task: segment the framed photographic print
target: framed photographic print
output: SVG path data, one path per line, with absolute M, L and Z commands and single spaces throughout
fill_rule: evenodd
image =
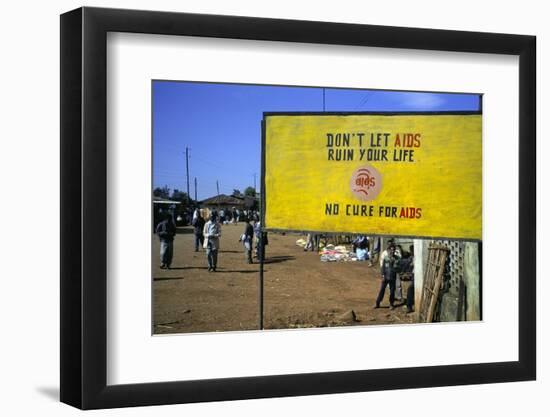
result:
M 61 401 L 85 409 L 531 380 L 536 376 L 535 257 L 535 38 L 528 36 L 177 13 L 83 8 L 61 15 L 61 219 Z

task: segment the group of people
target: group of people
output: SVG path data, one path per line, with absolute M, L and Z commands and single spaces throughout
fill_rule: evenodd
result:
M 194 248 L 195 252 L 199 251 L 201 247 L 205 250 L 207 256 L 208 272 L 216 272 L 218 261 L 218 253 L 220 246 L 220 240 L 222 233 L 222 225 L 227 217 L 223 217 L 215 210 L 211 211 L 207 221 L 202 215 L 200 209 L 195 209 L 191 223 L 193 227 L 194 237 Z M 265 256 L 265 247 L 268 243 L 267 232 L 262 232 L 259 216 L 251 211 L 249 212 L 237 212 L 237 216 L 231 218 L 236 220 L 244 218 L 246 223 L 244 232 L 239 239 L 243 244 L 247 263 L 253 263 L 252 256 L 253 251 L 256 258 L 261 261 Z M 157 226 L 155 231 L 159 238 L 160 242 L 160 269 L 170 269 L 172 264 L 173 254 L 174 238 L 176 234 L 176 226 L 171 212 L 165 212 L 162 220 Z
M 408 253 L 404 251 L 401 245 L 396 245 L 393 239 L 389 240 L 386 248 L 383 252 L 379 254 L 379 240 L 372 245 L 367 236 L 358 236 L 351 242 L 359 260 L 369 260 L 369 266 L 374 263 L 378 253 L 380 269 L 380 285 L 374 308 L 379 308 L 388 286 L 389 288 L 389 297 L 390 309 L 394 309 L 397 302 L 406 302 L 407 312 L 412 312 L 414 304 L 414 246 L 410 244 Z M 193 213 L 192 225 L 194 229 L 194 240 L 195 252 L 199 251 L 200 247 L 205 249 L 207 257 L 208 271 L 215 272 L 217 268 L 218 256 L 221 234 L 221 217 L 215 210 L 211 212 L 207 222 L 202 216 L 198 209 Z M 259 261 L 263 261 L 265 257 L 265 248 L 268 243 L 267 233 L 262 231 L 259 217 L 255 215 L 246 219 L 245 229 L 239 239 L 243 244 L 246 262 L 253 264 L 253 254 Z M 176 227 L 171 213 L 166 212 L 163 220 L 156 226 L 156 233 L 160 240 L 160 249 L 161 269 L 170 269 L 173 256 L 173 243 L 176 232 Z M 304 251 L 319 249 L 320 235 L 309 234 Z M 405 299 L 403 295 L 403 291 L 400 276 L 406 276 L 410 281 Z
M 386 287 L 389 287 L 389 296 L 390 310 L 396 307 L 395 302 L 397 301 L 406 303 L 408 313 L 413 312 L 414 300 L 414 246 L 410 244 L 409 252 L 405 252 L 400 245 L 396 245 L 392 239 L 387 243 L 387 247 L 380 256 L 380 270 L 381 274 L 379 291 L 375 303 L 374 308 L 379 308 L 385 294 Z M 399 275 L 407 276 L 410 281 L 405 300 L 403 297 L 402 283 Z
M 354 238 L 352 242 L 352 250 L 356 255 L 357 261 L 368 261 L 368 266 L 374 266 L 378 261 L 380 268 L 380 285 L 374 308 L 379 308 L 385 294 L 387 286 L 389 289 L 389 297 L 390 309 L 396 308 L 396 302 L 406 303 L 407 313 L 414 312 L 414 246 L 410 244 L 408 252 L 403 249 L 401 245 L 396 245 L 394 239 L 390 239 L 385 250 L 380 253 L 381 243 L 381 239 L 378 237 L 370 239 L 364 235 L 359 235 Z M 307 236 L 304 251 L 318 251 L 321 235 L 310 232 Z M 403 296 L 402 277 L 410 282 L 405 296 Z
M 220 243 L 221 231 L 221 225 L 219 221 L 219 217 L 216 211 L 211 211 L 208 221 L 203 218 L 198 208 L 193 215 L 192 224 L 194 228 L 194 235 L 195 251 L 196 253 L 201 245 L 206 251 L 208 267 L 208 272 L 215 272 L 217 267 L 218 252 Z M 176 227 L 171 212 L 165 212 L 163 220 L 156 226 L 156 232 L 160 241 L 160 269 L 170 269 L 173 257 L 173 244 L 176 233 Z
M 406 303 L 408 313 L 413 312 L 414 300 L 414 246 L 410 244 L 408 252 L 404 251 L 401 245 L 396 245 L 394 239 L 390 239 L 385 250 L 380 254 L 380 239 L 378 238 L 371 240 L 366 236 L 360 235 L 355 238 L 352 243 L 353 250 L 360 261 L 368 260 L 369 266 L 373 266 L 376 261 L 379 260 L 380 272 L 380 286 L 374 307 L 378 309 L 384 297 L 386 288 L 389 287 L 389 297 L 390 309 L 394 309 L 396 301 Z M 407 293 L 404 298 L 401 277 L 404 277 L 411 282 L 407 289 Z
M 243 234 L 240 236 L 239 240 L 243 245 L 245 253 L 246 261 L 249 265 L 253 263 L 252 254 L 254 249 L 255 256 L 259 261 L 263 261 L 265 257 L 265 246 L 268 245 L 268 240 L 267 233 L 261 231 L 261 223 L 257 214 L 247 221 L 245 227 Z
M 253 218 L 258 216 L 258 212 L 254 210 L 239 209 L 235 207 L 224 209 L 223 208 L 219 210 L 219 220 L 221 224 L 236 224 L 243 221 L 247 223 Z

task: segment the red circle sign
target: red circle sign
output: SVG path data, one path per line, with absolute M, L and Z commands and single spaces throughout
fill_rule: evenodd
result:
M 377 169 L 370 165 L 366 165 L 356 169 L 353 173 L 350 180 L 350 188 L 354 196 L 358 199 L 364 201 L 369 201 L 375 199 L 381 190 L 382 184 L 382 177 Z

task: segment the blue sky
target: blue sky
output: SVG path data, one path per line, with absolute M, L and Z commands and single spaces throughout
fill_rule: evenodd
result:
M 187 190 L 186 180 L 185 149 L 189 148 L 190 195 L 194 199 L 194 177 L 198 180 L 198 200 L 216 195 L 216 181 L 219 181 L 220 194 L 231 194 L 235 188 L 243 191 L 246 187 L 254 185 L 254 173 L 258 192 L 260 181 L 261 124 L 263 112 L 323 111 L 323 89 L 311 87 L 291 87 L 191 82 L 153 81 L 153 187 L 167 186 L 171 189 Z M 325 88 L 325 111 L 426 111 L 479 110 L 479 94 L 454 94 Z

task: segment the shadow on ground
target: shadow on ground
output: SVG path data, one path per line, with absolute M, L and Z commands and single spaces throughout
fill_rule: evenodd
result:
M 37 386 L 36 391 L 46 397 L 56 402 L 60 400 L 60 391 L 59 387 L 55 387 L 51 386 L 53 387 L 38 387 Z
M 285 262 L 291 260 L 295 260 L 295 257 L 293 256 L 272 256 L 274 257 L 269 257 L 265 259 L 264 264 L 269 264 Z

